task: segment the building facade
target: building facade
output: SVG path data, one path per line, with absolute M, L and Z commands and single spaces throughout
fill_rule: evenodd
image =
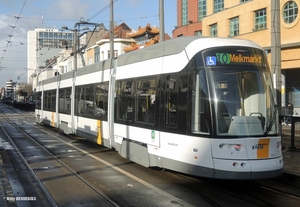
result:
M 110 58 L 110 34 L 111 34 L 108 30 L 108 32 L 100 37 L 94 37 L 94 41 L 90 44 L 88 46 L 86 53 L 87 65 L 99 62 L 104 60 Z M 126 37 L 126 33 L 132 30 L 131 29 L 131 28 L 124 22 L 119 25 L 114 27 L 114 31 L 112 32 L 114 37 L 114 57 L 117 57 L 122 54 L 125 53 L 123 49 L 125 47 L 134 42 L 132 39 Z
M 239 38 L 251 40 L 257 43 L 264 48 L 268 56 L 269 63 L 271 63 L 271 43 L 272 24 L 277 24 L 271 14 L 271 5 L 275 0 L 186 0 L 177 0 L 177 10 L 178 14 L 177 21 L 177 26 L 173 32 L 173 38 L 192 35 L 226 37 Z M 293 103 L 298 113 L 300 112 L 300 81 L 297 80 L 300 75 L 300 35 L 298 35 L 300 30 L 300 13 L 299 15 L 300 0 L 280 0 L 279 10 L 280 16 L 280 22 L 276 25 L 280 25 L 281 43 L 281 70 L 282 76 L 281 80 L 282 106 L 286 106 L 289 101 Z
M 14 82 L 11 80 L 7 80 L 5 88 L 5 92 L 4 97 L 7 99 L 5 100 L 12 101 L 14 100 L 14 87 L 16 84 L 16 82 Z
M 27 36 L 28 47 L 27 50 L 28 57 L 27 58 L 27 84 L 33 84 L 33 74 L 39 74 L 41 70 L 43 70 L 46 66 L 46 61 L 57 56 L 62 49 L 67 48 L 71 48 L 72 50 L 74 37 L 72 32 L 69 31 L 65 32 L 60 31 L 57 29 L 40 28 L 36 28 L 36 29 L 28 31 Z

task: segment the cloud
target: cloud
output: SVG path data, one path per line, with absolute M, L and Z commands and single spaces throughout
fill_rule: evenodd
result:
M 146 1 L 141 0 L 129 0 L 128 3 L 132 8 L 135 8 L 140 7 L 138 6 L 142 4 Z M 152 3 L 158 3 L 155 1 L 148 1 Z
M 24 75 L 23 81 L 27 80 L 26 79 L 25 70 L 22 68 L 26 68 L 27 56 L 27 45 L 25 44 L 27 40 L 27 30 L 19 26 L 17 20 L 14 16 L 7 14 L 2 14 L 0 17 L 0 28 L 1 32 L 0 37 L 0 65 L 1 69 L 0 74 L 0 83 L 1 83 L 0 87 L 4 86 L 6 81 L 10 79 L 16 80 L 17 77 L 23 74 L 22 79 Z
M 55 17 L 57 17 L 67 19 L 78 19 L 80 17 L 86 17 L 86 14 L 88 10 L 89 6 L 87 3 L 88 2 L 77 0 L 64 0 L 62 1 L 58 1 L 54 3 L 51 3 L 50 9 L 51 13 L 56 13 Z

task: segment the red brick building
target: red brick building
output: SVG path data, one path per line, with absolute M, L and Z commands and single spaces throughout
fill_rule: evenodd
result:
M 175 38 L 181 36 L 194 36 L 198 35 L 201 36 L 202 34 L 202 17 L 200 17 L 198 4 L 199 0 L 177 0 L 177 26 L 173 32 L 173 38 Z

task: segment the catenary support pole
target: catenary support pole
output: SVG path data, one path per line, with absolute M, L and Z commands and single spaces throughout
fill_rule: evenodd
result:
M 281 83 L 282 85 L 281 76 L 281 41 L 280 20 L 280 0 L 271 0 L 271 52 L 271 66 L 272 72 L 274 79 L 274 85 L 276 89 L 276 91 L 277 103 L 279 107 L 282 106 L 281 91 Z
M 160 42 L 166 41 L 165 40 L 165 36 L 164 21 L 164 0 L 159 0 L 159 12 L 160 28 L 160 34 L 159 39 L 160 37 Z

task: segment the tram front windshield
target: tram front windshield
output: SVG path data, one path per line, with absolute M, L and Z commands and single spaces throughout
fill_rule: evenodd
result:
M 263 51 L 256 49 L 242 49 L 230 48 L 232 49 L 211 50 L 203 53 L 207 81 L 210 95 L 210 99 L 211 107 L 215 110 L 211 110 L 214 114 L 212 118 L 216 134 L 220 136 L 244 137 L 257 136 L 268 136 L 278 134 L 278 115 L 275 106 L 275 100 L 270 71 Z M 197 80 L 201 81 L 201 77 Z

